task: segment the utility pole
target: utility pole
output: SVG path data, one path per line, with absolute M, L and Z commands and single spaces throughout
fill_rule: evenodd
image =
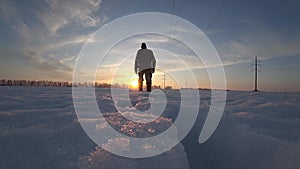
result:
M 163 87 L 165 90 L 165 83 L 166 77 L 165 79 L 165 75 L 164 73 L 164 79 L 163 77 L 164 84 L 163 82 Z
M 254 91 L 258 91 L 257 87 L 258 85 L 257 86 L 258 82 L 258 74 L 259 68 L 257 68 L 261 65 L 257 63 L 261 61 L 257 59 L 257 56 L 255 56 L 254 62 L 253 67 L 254 65 L 254 69 L 255 77 L 254 75 L 255 79 L 255 83 L 254 81 L 255 88 L 254 86 Z
M 160 80 L 162 80 L 162 87 L 160 88 L 165 89 L 166 80 L 166 76 L 165 73 L 162 75 L 158 75 Z M 162 78 L 160 77 L 163 76 Z

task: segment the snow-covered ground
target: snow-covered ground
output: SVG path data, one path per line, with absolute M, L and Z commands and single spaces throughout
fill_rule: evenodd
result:
M 200 90 L 200 109 L 196 123 L 185 139 L 170 151 L 154 157 L 142 159 L 132 159 L 114 155 L 97 146 L 84 132 L 76 116 L 73 104 L 71 88 L 31 87 L 0 87 L 0 169 L 32 169 L 49 168 L 58 169 L 89 168 L 112 169 L 128 168 L 133 169 L 157 169 L 161 168 L 184 169 L 188 168 L 195 169 L 201 168 L 206 169 L 290 169 L 298 169 L 300 165 L 300 93 L 258 92 L 248 92 L 228 91 L 227 96 L 226 107 L 220 124 L 215 132 L 209 140 L 202 144 L 198 144 L 198 138 L 210 106 L 210 90 Z M 110 95 L 110 89 L 96 89 L 97 102 L 106 120 L 117 130 L 126 135 L 137 137 L 148 137 L 158 134 L 171 126 L 172 120 L 176 119 L 180 106 L 179 91 L 174 90 L 166 91 L 168 102 L 162 115 L 155 124 L 140 124 L 129 121 L 122 121 L 123 117 L 116 113 L 115 106 Z M 130 100 L 134 107 L 140 110 L 147 110 L 150 106 L 147 94 L 131 90 Z M 129 149 L 127 141 L 121 138 L 115 138 L 103 146 L 114 149 L 116 145 Z M 144 114 L 138 114 L 129 107 L 126 111 L 126 116 L 135 116 L 141 118 L 152 118 Z M 97 124 L 97 129 L 104 130 L 107 126 L 99 124 L 99 120 L 88 119 L 87 122 Z

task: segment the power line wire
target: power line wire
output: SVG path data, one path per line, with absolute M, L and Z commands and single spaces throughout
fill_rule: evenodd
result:
M 226 5 L 229 1 L 230 0 L 224 0 L 223 4 L 222 5 L 212 19 L 209 24 L 207 28 L 206 27 L 206 31 L 208 31 L 217 17 L 221 12 Z

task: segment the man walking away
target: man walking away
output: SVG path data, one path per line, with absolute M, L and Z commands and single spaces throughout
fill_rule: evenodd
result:
M 146 43 L 142 43 L 141 45 L 141 49 L 138 50 L 136 55 L 135 64 L 135 73 L 138 74 L 139 78 L 139 91 L 142 91 L 143 89 L 143 78 L 144 74 L 145 74 L 147 89 L 148 92 L 151 92 L 152 78 L 152 73 L 156 72 L 155 71 L 156 64 L 156 60 L 152 51 L 153 50 L 147 49 Z

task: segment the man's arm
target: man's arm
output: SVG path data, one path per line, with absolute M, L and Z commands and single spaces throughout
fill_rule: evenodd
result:
M 138 71 L 139 70 L 137 70 L 139 66 L 139 52 L 137 52 L 135 61 L 134 70 L 137 75 Z
M 156 64 L 156 60 L 152 51 L 152 59 L 151 63 L 152 67 L 152 73 L 156 72 L 155 71 Z

